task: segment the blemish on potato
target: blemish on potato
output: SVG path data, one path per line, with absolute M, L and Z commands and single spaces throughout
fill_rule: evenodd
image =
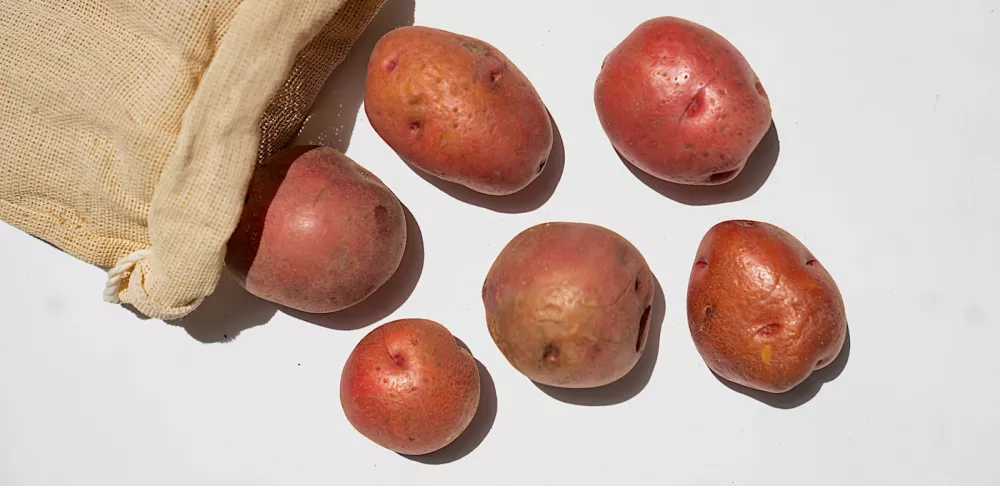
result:
M 557 361 L 559 356 L 559 350 L 550 342 L 543 350 L 542 359 L 551 363 Z
M 637 353 L 641 352 L 644 346 L 648 332 L 648 328 L 651 312 L 651 306 L 647 306 L 640 318 L 638 336 L 635 347 Z
M 388 208 L 382 205 L 377 205 L 373 211 L 373 216 L 375 220 L 377 228 L 381 231 L 391 230 L 389 223 L 389 213 Z
M 766 92 L 763 87 L 761 82 L 758 79 L 755 84 L 755 88 L 757 91 L 761 96 L 766 98 L 767 96 Z
M 777 333 L 781 329 L 781 325 L 778 323 L 771 323 L 758 329 L 755 333 L 755 335 L 763 337 L 768 337 L 772 336 Z
M 764 345 L 761 350 L 761 357 L 764 364 L 769 364 L 771 360 L 772 356 L 772 349 L 770 345 Z
M 712 183 L 716 184 L 720 184 L 728 181 L 732 179 L 736 176 L 740 169 L 733 169 L 731 170 L 725 171 L 712 174 L 709 179 Z M 706 153 L 706 158 L 708 155 Z
M 704 86 L 697 91 L 688 104 L 682 112 L 679 121 L 682 121 L 686 118 L 695 116 L 701 112 L 704 104 L 705 92 L 705 88 Z
M 471 42 L 463 42 L 462 47 L 475 56 L 484 56 L 489 55 L 489 50 L 483 45 Z

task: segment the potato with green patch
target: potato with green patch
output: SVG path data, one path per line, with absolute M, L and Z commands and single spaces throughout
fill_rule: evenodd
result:
M 526 187 L 542 172 L 553 146 L 553 128 L 546 108 L 530 81 L 503 53 L 482 40 L 442 30 L 418 26 L 408 26 L 393 30 L 379 40 L 370 58 L 367 73 L 365 100 L 365 112 L 374 130 L 407 163 L 433 176 L 490 195 L 509 195 Z
M 554 222 L 532 227 L 519 234 L 506 245 L 492 265 L 482 290 L 488 329 L 495 343 L 510 363 L 520 372 L 537 383 L 564 388 L 590 388 L 609 384 L 623 377 L 633 368 L 645 348 L 654 291 L 653 276 L 643 256 L 628 240 L 606 228 L 586 223 Z

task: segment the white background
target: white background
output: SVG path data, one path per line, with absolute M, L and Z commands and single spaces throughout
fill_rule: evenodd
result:
M 563 141 L 566 164 L 550 198 L 537 186 L 531 197 L 490 210 L 458 192 L 453 196 L 410 171 L 377 137 L 359 109 L 365 56 L 380 33 L 413 19 L 413 0 L 390 0 L 348 62 L 334 75 L 299 141 L 337 146 L 381 177 L 412 211 L 423 237 L 378 303 L 311 323 L 278 311 L 225 280 L 216 295 L 182 325 L 139 319 L 124 308 L 102 303 L 103 273 L 7 226 L 0 226 L 0 485 L 542 485 L 559 484 L 1000 485 L 1000 392 L 997 375 L 1000 220 L 1000 144 L 1000 1 L 943 2 L 656 1 L 416 0 L 415 23 L 473 35 L 497 45 L 529 76 L 553 114 Z M 479 292 L 487 269 L 501 247 L 521 229 L 550 220 L 588 221 L 619 231 L 644 253 L 664 290 L 665 319 L 637 372 L 613 389 L 553 398 L 509 367 L 487 334 Z M 619 161 L 599 126 L 592 104 L 593 83 L 605 54 L 640 22 L 661 15 L 683 16 L 719 31 L 745 53 L 770 95 L 780 150 L 773 166 L 760 156 L 742 188 L 694 193 L 645 184 Z M 851 346 L 833 368 L 789 396 L 768 398 L 735 390 L 718 381 L 702 363 L 687 332 L 684 301 L 688 274 L 699 239 L 712 224 L 733 217 L 775 222 L 802 239 L 839 283 L 847 306 Z M 396 317 L 427 317 L 447 325 L 489 370 L 482 414 L 456 447 L 418 463 L 380 448 L 353 431 L 341 412 L 338 396 L 339 373 L 350 350 L 376 324 Z M 559 164 L 551 164 L 547 184 L 552 187 Z

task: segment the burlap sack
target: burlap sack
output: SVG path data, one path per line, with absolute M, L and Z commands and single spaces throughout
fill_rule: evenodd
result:
M 385 0 L 0 0 L 0 218 L 87 262 L 109 269 L 105 299 L 130 304 L 151 318 L 176 319 L 188 314 L 213 292 L 224 266 L 225 244 L 238 222 L 247 185 L 256 162 L 279 149 L 294 136 L 323 84 Z

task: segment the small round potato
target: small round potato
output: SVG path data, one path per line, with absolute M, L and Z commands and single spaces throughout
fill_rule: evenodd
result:
M 404 455 L 423 455 L 442 449 L 458 438 L 470 425 L 480 405 L 480 378 L 477 364 L 470 352 L 460 346 L 449 330 L 437 322 L 425 319 L 401 319 L 381 325 L 370 332 L 359 342 L 346 361 L 341 375 L 340 396 L 342 408 L 350 424 L 361 434 L 382 447 Z

